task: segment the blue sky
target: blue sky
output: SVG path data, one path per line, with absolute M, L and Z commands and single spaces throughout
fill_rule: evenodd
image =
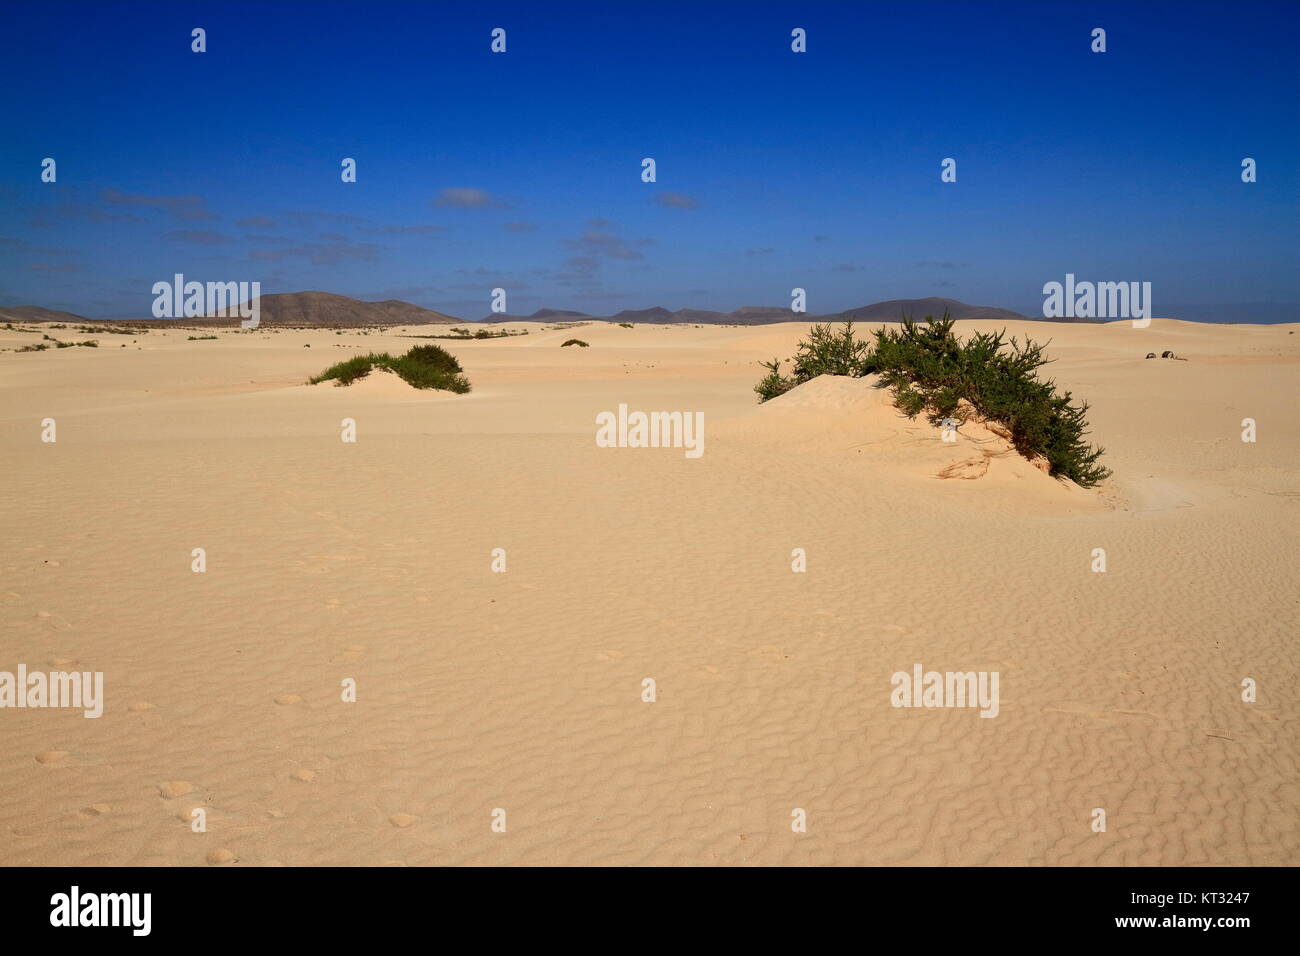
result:
M 884 299 L 936 295 L 1041 314 L 1042 283 L 1065 278 L 1151 281 L 1155 315 L 1271 319 L 1300 301 L 1300 6 L 1295 3 L 941 3 L 909 2 L 309 3 L 264 1 L 251 4 L 4 3 L 0 66 L 0 304 L 37 304 L 97 317 L 148 316 L 152 284 L 182 271 L 188 279 L 262 281 L 264 293 L 319 289 L 368 299 L 397 298 L 476 319 L 488 313 L 491 288 L 505 287 L 515 314 L 550 306 L 600 314 L 655 305 L 729 310 L 744 305 L 789 305 L 791 288 L 806 288 L 810 313 L 836 311 Z M 790 52 L 792 28 L 807 30 L 808 53 Z M 1241 183 L 1242 158 L 1258 161 L 1258 183 Z M 1107 29 L 1107 53 L 1090 52 L 1092 28 Z M 42 158 L 57 159 L 57 183 L 40 182 Z M 207 30 L 207 53 L 191 53 L 191 28 Z M 492 28 L 507 30 L 507 53 L 489 51 Z M 357 159 L 358 182 L 340 181 L 342 158 Z M 957 183 L 939 181 L 943 158 L 957 159 Z M 657 160 L 657 183 L 641 182 L 642 158 Z

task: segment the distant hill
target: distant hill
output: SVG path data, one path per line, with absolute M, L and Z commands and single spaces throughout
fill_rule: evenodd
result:
M 386 325 L 455 324 L 463 320 L 395 299 L 371 302 L 319 291 L 305 291 L 296 293 L 267 294 L 260 297 L 260 321 L 261 325 L 301 327 L 340 327 Z
M 745 306 L 728 313 L 706 310 L 689 309 L 669 310 L 663 307 L 621 311 L 609 316 L 590 316 L 580 313 L 543 309 L 528 317 L 513 315 L 489 315 L 483 320 L 487 322 L 518 321 L 543 317 L 575 317 L 604 321 L 661 324 L 708 324 L 753 325 L 797 321 L 845 321 L 884 322 L 899 321 L 903 314 L 920 320 L 931 314 L 938 318 L 947 310 L 952 318 L 961 320 L 982 318 L 1026 320 L 1034 318 L 1003 308 L 970 305 L 953 299 L 933 298 L 891 300 L 864 306 L 838 313 L 821 315 L 797 314 L 784 307 Z M 1089 321 L 1085 320 L 1056 320 L 1061 321 Z
M 28 305 L 24 306 L 0 307 L 0 321 L 9 322 L 69 322 L 84 323 L 93 321 L 77 314 Z
M 494 313 L 484 317 L 481 321 L 494 323 L 532 321 L 569 321 L 594 318 L 588 314 L 579 311 L 542 308 L 527 316 L 518 314 L 504 313 Z
M 923 319 L 927 316 L 941 317 L 947 309 L 950 318 L 959 320 L 974 319 L 1017 319 L 1022 320 L 1030 318 L 1014 311 L 995 307 L 970 305 L 954 299 L 931 297 L 930 298 L 890 300 L 847 310 L 836 315 L 836 319 L 870 322 L 898 321 L 903 314 L 915 319 Z

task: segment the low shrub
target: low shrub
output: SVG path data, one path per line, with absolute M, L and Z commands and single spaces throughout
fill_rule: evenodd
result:
M 579 339 L 573 338 L 564 342 L 561 347 L 564 347 L 576 345 L 584 348 L 589 347 L 589 343 Z
M 386 353 L 370 353 L 354 357 L 336 364 L 309 380 L 310 385 L 332 380 L 341 386 L 346 386 L 367 375 L 376 367 L 392 371 L 413 387 L 440 389 L 462 394 L 470 391 L 471 387 L 457 359 L 437 345 L 423 345 L 414 347 L 398 358 Z
M 830 325 L 813 325 L 808 341 L 799 343 L 791 376 L 782 376 L 780 360 L 762 364 L 769 372 L 754 388 L 763 402 L 821 374 L 860 376 L 877 373 L 880 387 L 891 387 L 898 409 L 910 417 L 925 413 L 933 425 L 958 414 L 960 402 L 965 401 L 985 420 L 998 422 L 1007 428 L 1012 445 L 1026 458 L 1044 457 L 1053 476 L 1068 478 L 1085 488 L 1097 485 L 1112 473 L 1097 462 L 1105 450 L 1085 442 L 1087 403 L 1073 405 L 1071 392 L 1057 394 L 1053 381 L 1041 381 L 1036 371 L 1051 361 L 1043 355 L 1044 345 L 1026 339 L 1023 344 L 1001 332 L 980 332 L 961 342 L 953 332 L 954 321 L 945 313 L 940 321 L 928 316 L 923 326 L 904 316 L 900 327 L 876 329 L 873 344 L 855 339 L 850 321 L 838 335 Z

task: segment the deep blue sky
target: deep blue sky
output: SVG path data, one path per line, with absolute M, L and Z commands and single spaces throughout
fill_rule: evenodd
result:
M 253 4 L 4 3 L 0 61 L 0 304 L 37 304 L 98 317 L 147 315 L 158 279 L 262 280 L 264 293 L 318 289 L 370 299 L 394 297 L 476 319 L 488 312 L 491 287 L 507 288 L 511 313 L 547 306 L 599 313 L 657 305 L 728 310 L 747 304 L 788 305 L 790 288 L 806 287 L 810 313 L 834 311 L 888 298 L 938 295 L 1041 314 L 1042 284 L 1073 271 L 1080 279 L 1152 281 L 1156 316 L 1281 318 L 1274 303 L 1300 303 L 1300 6 L 1295 3 L 931 3 L 915 2 L 305 3 L 265 1 Z M 489 52 L 491 28 L 507 29 L 508 53 Z M 190 29 L 207 29 L 208 53 L 190 53 Z M 791 28 L 808 30 L 808 53 L 790 52 Z M 958 182 L 940 183 L 940 160 L 957 158 Z M 1107 29 L 1108 53 L 1090 53 L 1090 30 Z M 358 183 L 340 182 L 342 157 L 358 160 Z M 639 181 L 644 156 L 658 161 L 658 183 Z M 1259 182 L 1241 183 L 1240 161 L 1257 159 Z M 40 161 L 57 159 L 58 183 L 40 182 Z

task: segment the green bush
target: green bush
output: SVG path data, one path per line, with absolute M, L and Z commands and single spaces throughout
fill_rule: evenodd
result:
M 308 384 L 319 384 L 333 379 L 341 386 L 345 386 L 367 375 L 376 367 L 391 370 L 413 387 L 447 390 L 460 394 L 471 391 L 470 383 L 461 373 L 462 369 L 457 359 L 437 345 L 415 346 L 403 355 L 395 358 L 387 353 L 370 353 L 352 358 L 336 364 L 310 380 Z
M 869 343 L 855 340 L 852 321 L 847 321 L 841 333 L 836 334 L 830 324 L 814 324 L 809 335 L 809 340 L 798 344 L 793 360 L 793 378 L 781 375 L 779 358 L 762 364 L 770 372 L 754 389 L 760 396 L 760 402 L 773 398 L 806 381 L 823 374 L 857 377 L 867 373 L 864 369 L 864 362 L 869 349 Z
M 933 425 L 956 415 L 959 401 L 967 401 L 983 419 L 1005 425 L 1014 447 L 1025 457 L 1044 457 L 1053 476 L 1068 478 L 1085 487 L 1093 487 L 1112 473 L 1097 462 L 1105 450 L 1085 442 L 1087 402 L 1074 406 L 1070 392 L 1058 395 L 1052 381 L 1041 381 L 1036 371 L 1051 360 L 1043 356 L 1043 345 L 1026 339 L 1023 344 L 1001 332 L 979 332 L 963 342 L 953 334 L 954 321 L 945 313 L 940 321 L 928 316 L 923 326 L 904 316 L 900 328 L 881 328 L 874 333 L 874 345 L 854 339 L 851 322 L 837 335 L 829 325 L 814 325 L 808 340 L 799 344 L 791 377 L 781 375 L 779 360 L 763 364 L 769 374 L 754 388 L 763 402 L 821 374 L 860 376 L 877 373 L 880 387 L 891 387 L 898 409 L 911 418 L 924 412 Z
M 576 345 L 582 347 L 589 347 L 589 343 L 579 339 L 573 338 L 564 342 L 561 347 L 564 347 Z

